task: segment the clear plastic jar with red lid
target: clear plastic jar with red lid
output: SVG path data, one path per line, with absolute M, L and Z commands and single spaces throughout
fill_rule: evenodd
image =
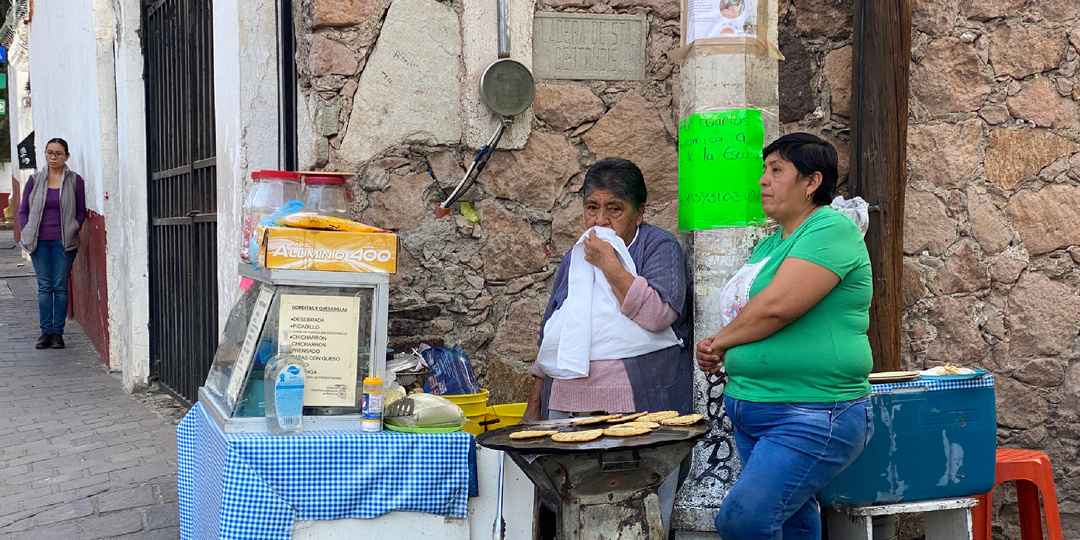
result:
M 350 218 L 345 179 L 339 176 L 305 176 L 306 192 L 304 208 L 304 212 L 314 212 L 322 215 L 346 219 Z
M 249 260 L 249 248 L 252 237 L 262 220 L 290 200 L 302 201 L 303 193 L 300 174 L 296 172 L 272 170 L 259 170 L 251 173 L 253 184 L 245 201 L 242 211 L 242 234 L 241 257 L 245 262 Z

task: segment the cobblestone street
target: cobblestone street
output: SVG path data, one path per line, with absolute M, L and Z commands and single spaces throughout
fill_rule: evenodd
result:
M 69 319 L 65 332 L 66 350 L 37 350 L 33 347 L 39 335 L 35 281 L 30 263 L 24 262 L 9 230 L 0 230 L 0 367 L 6 374 L 0 381 L 0 470 L 0 539 L 173 539 L 179 537 L 176 479 L 177 450 L 174 426 L 183 412 L 170 397 L 154 392 L 131 395 L 124 392 L 119 378 L 106 372 L 98 355 L 77 323 Z

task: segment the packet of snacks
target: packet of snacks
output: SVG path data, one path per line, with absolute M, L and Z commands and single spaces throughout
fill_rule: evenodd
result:
M 320 214 L 312 212 L 298 212 L 284 216 L 279 222 L 280 225 L 297 228 L 341 231 L 375 233 L 384 233 L 389 231 L 359 222 Z

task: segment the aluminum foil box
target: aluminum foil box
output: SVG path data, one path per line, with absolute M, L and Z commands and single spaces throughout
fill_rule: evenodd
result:
M 371 233 L 317 230 L 285 227 L 268 227 L 260 229 L 258 248 L 259 265 L 265 268 L 278 268 L 294 270 L 315 270 L 353 272 L 374 272 L 395 273 L 397 264 L 397 236 L 392 233 Z
M 984 374 L 973 378 L 944 377 L 930 380 L 920 379 L 903 383 L 873 385 L 872 393 L 875 433 L 863 452 L 819 493 L 819 502 L 827 507 L 857 506 L 975 495 L 990 491 L 994 485 L 996 445 L 996 414 L 992 376 Z

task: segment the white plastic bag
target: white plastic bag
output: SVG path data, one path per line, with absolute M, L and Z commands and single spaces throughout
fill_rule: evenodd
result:
M 852 199 L 845 199 L 841 196 L 836 196 L 830 205 L 834 209 L 849 217 L 859 228 L 864 238 L 868 228 L 868 203 L 860 197 L 855 197 Z
M 417 393 L 400 399 L 385 408 L 384 417 L 387 424 L 401 427 L 418 428 L 433 428 L 460 427 L 465 424 L 467 420 L 465 414 L 459 406 L 445 398 L 431 394 Z
M 651 332 L 638 325 L 622 313 L 620 305 L 601 270 L 584 260 L 584 239 L 593 231 L 603 240 L 612 245 L 624 268 L 636 277 L 636 267 L 623 240 L 610 228 L 594 227 L 584 233 L 572 250 L 569 270 L 567 298 L 545 325 L 543 338 L 537 360 L 538 366 L 547 376 L 558 379 L 571 379 L 588 377 L 590 361 L 628 358 L 663 349 L 681 343 L 670 327 L 660 332 Z
M 749 292 L 753 282 L 764 266 L 771 258 L 766 256 L 762 261 L 753 264 L 747 263 L 732 277 L 721 291 L 721 299 L 719 303 L 722 309 L 720 314 L 721 320 L 721 326 L 725 326 L 733 320 L 747 303 L 750 296 Z

